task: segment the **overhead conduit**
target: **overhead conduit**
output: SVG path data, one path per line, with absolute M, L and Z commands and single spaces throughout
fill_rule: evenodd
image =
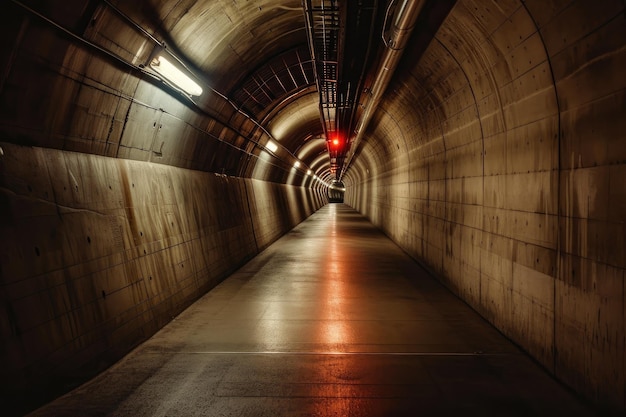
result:
M 387 36 L 386 24 L 383 30 L 383 41 L 386 47 L 383 57 L 379 66 L 370 91 L 370 97 L 365 106 L 362 116 L 358 122 L 355 129 L 356 136 L 353 140 L 340 176 L 339 181 L 349 168 L 364 133 L 385 91 L 393 76 L 420 13 L 426 0 L 404 0 L 394 9 L 395 0 L 392 0 L 388 7 L 385 21 L 389 20 L 388 14 L 393 10 L 392 25 Z
M 73 32 L 28 6 L 18 0 L 11 0 L 11 2 L 25 11 L 35 16 L 76 41 L 102 54 L 106 57 L 146 76 L 161 81 L 177 92 L 199 112 L 209 117 L 213 116 L 186 92 L 176 85 L 165 79 L 159 74 L 148 69 L 143 65 L 136 65 L 124 59 L 113 52 Z M 245 112 L 232 100 L 224 94 L 218 91 L 187 66 L 184 62 L 171 51 L 167 51 L 169 56 L 188 72 L 198 78 L 210 91 L 218 96 L 268 137 L 269 142 L 265 144 L 261 143 L 253 132 L 247 135 L 233 127 L 226 120 L 219 120 L 223 124 L 244 137 L 255 146 L 268 152 L 270 156 L 280 161 L 282 160 L 276 155 L 276 150 L 268 149 L 268 143 L 272 142 L 281 147 L 283 153 L 289 154 L 295 161 L 302 163 L 295 154 L 281 144 L 272 135 L 260 122 Z M 156 45 L 155 51 L 160 50 L 164 51 L 167 49 L 165 43 L 159 40 L 131 18 L 110 2 L 105 0 L 104 5 L 112 10 L 143 35 Z M 243 147 L 239 147 L 207 132 L 196 126 L 192 127 L 229 146 L 245 153 L 251 157 L 258 158 L 258 156 L 248 151 Z M 306 173 L 310 166 L 306 165 L 299 169 L 303 177 L 309 176 Z M 280 168 L 280 164 L 271 164 Z M 291 167 L 294 163 L 286 162 Z M 136 102 L 135 98 L 128 98 Z

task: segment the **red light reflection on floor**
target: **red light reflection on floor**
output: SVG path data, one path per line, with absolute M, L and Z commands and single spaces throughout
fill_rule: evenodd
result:
M 325 272 L 325 278 L 322 285 L 321 300 L 320 298 L 322 316 L 321 327 L 319 330 L 320 342 L 327 345 L 330 352 L 335 353 L 345 352 L 345 347 L 350 341 L 350 330 L 346 321 L 346 314 L 344 301 L 347 295 L 344 277 L 346 267 L 345 262 L 344 250 L 338 242 L 340 238 L 336 228 L 337 226 L 336 221 L 332 220 L 330 234 L 331 238 L 329 246 L 327 248 L 327 258 Z

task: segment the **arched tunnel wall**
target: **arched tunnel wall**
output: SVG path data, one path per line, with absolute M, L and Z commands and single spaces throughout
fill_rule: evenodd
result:
M 0 143 L 3 153 L 0 162 L 1 233 L 2 299 L 2 375 L 3 395 L 25 395 L 31 405 L 56 393 L 109 365 L 157 330 L 228 275 L 324 204 L 325 196 L 321 190 L 232 177 L 157 164 L 42 148 Z
M 154 46 L 150 39 L 102 2 L 76 1 L 26 2 L 38 8 L 34 12 L 14 2 L 3 3 L 0 24 L 3 46 L 0 50 L 0 261 L 0 406 L 10 414 L 12 406 L 24 411 L 64 391 L 112 363 L 148 337 L 233 271 L 326 203 L 326 189 L 303 169 L 294 168 L 295 156 L 283 147 L 271 152 L 267 150 L 268 133 L 216 90 L 192 100 L 141 71 Z
M 346 202 L 365 214 L 411 255 L 428 266 L 444 283 L 535 358 L 562 381 L 603 406 L 625 408 L 625 301 L 624 285 L 626 262 L 626 139 L 625 96 L 626 78 L 618 68 L 626 68 L 626 37 L 623 1 L 458 1 L 424 51 L 407 50 L 381 109 L 371 123 L 358 158 L 346 176 Z

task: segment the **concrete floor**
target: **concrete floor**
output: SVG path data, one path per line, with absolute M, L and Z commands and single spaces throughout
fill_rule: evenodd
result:
M 145 416 L 203 415 L 214 416 L 381 416 L 414 415 L 590 416 L 595 414 L 457 298 L 450 294 L 369 222 L 346 205 L 331 204 L 321 209 L 222 283 L 112 368 L 69 394 L 34 412 L 34 416 L 88 416 L 92 415 Z

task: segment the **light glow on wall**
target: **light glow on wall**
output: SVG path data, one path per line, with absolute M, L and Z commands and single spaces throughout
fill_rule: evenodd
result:
M 272 152 L 276 152 L 278 148 L 277 144 L 276 144 L 271 140 L 267 142 L 266 147 L 266 148 Z

